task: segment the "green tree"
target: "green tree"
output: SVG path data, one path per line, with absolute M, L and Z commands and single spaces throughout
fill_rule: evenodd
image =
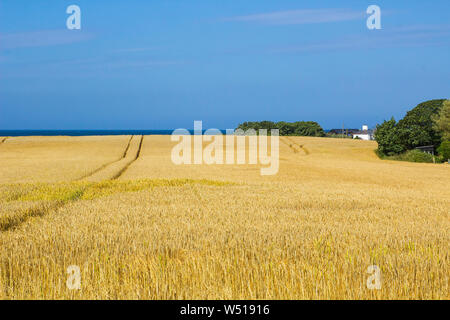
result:
M 281 136 L 285 136 L 294 135 L 295 127 L 293 123 L 283 122 L 285 121 L 281 121 L 277 123 L 277 126 L 280 131 L 279 133 Z
M 325 133 L 321 127 L 317 122 L 312 121 L 308 121 L 306 122 L 302 121 L 300 122 L 295 122 L 293 123 L 294 127 L 294 135 L 301 136 L 312 136 L 321 137 L 325 136 Z
M 440 146 L 437 150 L 439 154 L 440 158 L 441 156 L 443 160 L 446 161 L 450 159 L 450 140 L 445 140 Z
M 445 99 L 432 100 L 421 103 L 407 113 L 397 124 L 393 118 L 389 121 L 385 121 L 382 125 L 377 125 L 377 130 L 375 134 L 375 138 L 379 145 L 378 150 L 381 154 L 388 155 L 395 155 L 415 148 L 419 146 L 430 145 L 436 146 L 440 145 L 442 138 L 442 133 L 438 130 L 434 120 L 440 114 Z
M 443 139 L 446 140 L 450 140 L 450 100 L 446 100 L 443 104 L 441 109 L 439 113 L 433 117 L 434 125 L 434 129 L 441 134 Z
M 378 146 L 378 150 L 381 154 L 388 155 L 393 155 L 398 154 L 405 151 L 405 149 L 401 143 L 399 137 L 398 133 L 397 124 L 394 118 L 392 116 L 391 120 L 385 121 L 380 125 L 376 125 L 375 138 L 376 142 L 377 140 Z
M 433 119 L 440 111 L 445 100 L 443 98 L 438 100 L 432 100 L 421 103 L 407 113 L 404 118 L 399 121 L 396 127 L 397 133 L 399 135 L 400 143 L 406 151 L 419 146 L 430 145 L 438 146 L 441 142 L 441 135 L 435 128 Z
M 311 121 L 299 121 L 291 123 L 282 121 L 275 123 L 271 121 L 262 121 L 260 122 L 245 122 L 238 125 L 237 129 L 247 130 L 249 129 L 253 129 L 257 130 L 262 129 L 267 129 L 269 135 L 271 129 L 279 129 L 279 134 L 282 135 L 312 136 L 317 136 L 322 137 L 326 135 L 323 129 L 317 122 Z

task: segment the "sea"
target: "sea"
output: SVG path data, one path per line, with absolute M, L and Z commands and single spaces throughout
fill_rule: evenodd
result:
M 118 135 L 171 135 L 174 130 L 0 130 L 0 136 L 7 137 L 32 136 L 95 136 Z M 187 130 L 192 134 L 194 133 L 194 130 Z M 225 134 L 225 130 L 219 130 L 224 134 Z M 202 131 L 204 134 L 205 130 Z
M 174 130 L 170 130 L 166 129 L 167 130 L 0 130 L 0 137 L 9 137 L 32 136 L 96 136 L 119 135 L 171 135 Z M 190 134 L 194 134 L 194 129 L 189 129 Z M 220 129 L 223 134 L 226 134 L 226 130 Z M 202 130 L 202 134 L 204 134 L 206 130 Z M 329 130 L 324 130 L 325 132 L 329 132 Z

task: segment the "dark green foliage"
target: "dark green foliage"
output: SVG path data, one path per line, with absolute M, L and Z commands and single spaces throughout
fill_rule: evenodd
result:
M 433 120 L 435 124 L 434 129 L 441 134 L 442 134 L 444 140 L 449 140 L 450 138 L 450 100 L 448 100 L 444 102 L 439 114 L 435 115 L 433 118 Z
M 441 141 L 442 135 L 434 129 L 433 117 L 439 113 L 445 100 L 441 99 L 442 100 L 431 100 L 420 104 L 408 112 L 404 118 L 398 122 L 397 128 L 401 143 L 405 149 L 409 150 L 419 146 L 430 145 L 438 146 Z
M 380 154 L 387 155 L 393 155 L 398 154 L 405 151 L 405 150 L 400 141 L 398 134 L 397 125 L 395 120 L 393 117 L 388 121 L 384 121 L 381 125 L 377 125 L 375 133 L 375 139 L 378 144 L 378 150 Z
M 399 154 L 419 146 L 432 145 L 437 146 L 440 144 L 442 137 L 441 133 L 436 130 L 433 119 L 440 111 L 445 100 L 431 100 L 418 105 L 407 113 L 397 124 L 393 118 L 388 121 L 384 121 L 382 125 L 377 125 L 377 130 L 375 134 L 375 138 L 379 145 L 378 150 L 381 154 L 388 155 L 392 155 Z
M 260 129 L 267 129 L 269 135 L 271 129 L 279 129 L 279 134 L 282 136 L 287 136 L 291 135 L 296 136 L 316 136 L 321 137 L 325 136 L 325 133 L 321 126 L 316 122 L 312 121 L 306 121 L 293 122 L 293 123 L 281 121 L 276 123 L 271 121 L 263 121 L 259 122 L 245 122 L 239 125 L 236 129 L 241 129 L 245 131 L 249 129 L 254 129 L 257 131 Z
M 413 149 L 415 150 L 409 150 L 405 153 L 401 155 L 400 160 L 412 162 L 416 162 L 433 163 L 433 155 L 432 155 L 428 153 L 417 150 Z
M 431 163 L 435 162 L 433 160 L 433 155 L 415 149 L 413 150 L 409 150 L 403 153 L 390 156 L 386 156 L 379 153 L 380 152 L 377 153 L 382 159 L 389 160 L 405 161 L 412 162 Z
M 450 158 L 450 140 L 445 140 L 440 146 L 437 150 L 439 154 L 443 161 L 448 161 Z

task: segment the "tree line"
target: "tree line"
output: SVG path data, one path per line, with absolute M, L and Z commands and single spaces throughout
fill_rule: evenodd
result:
M 378 144 L 378 153 L 382 156 L 396 156 L 407 153 L 416 148 L 422 146 L 433 146 L 442 161 L 450 159 L 450 100 L 442 99 L 437 100 L 432 100 L 421 103 L 407 113 L 404 118 L 397 122 L 393 117 L 389 120 L 383 122 L 376 127 L 375 138 Z
M 419 104 L 405 115 L 405 117 L 397 122 L 393 117 L 376 126 L 375 139 L 378 144 L 377 152 L 380 157 L 390 157 L 394 159 L 413 161 L 433 161 L 435 160 L 431 157 L 414 148 L 424 146 L 433 146 L 435 152 L 438 156 L 438 161 L 445 161 L 450 159 L 450 100 L 444 99 L 436 99 L 427 101 Z M 269 135 L 271 129 L 278 129 L 281 136 L 305 136 L 324 137 L 333 135 L 327 135 L 321 126 L 315 121 L 280 122 L 266 121 L 243 122 L 235 129 L 241 129 L 245 131 L 253 129 L 257 132 L 261 129 L 266 129 Z
M 325 133 L 323 129 L 317 122 L 311 121 L 306 121 L 288 122 L 282 121 L 278 122 L 266 121 L 257 121 L 253 122 L 245 122 L 238 125 L 237 129 L 241 129 L 245 131 L 249 129 L 253 129 L 258 132 L 259 129 L 266 129 L 270 135 L 270 129 L 278 129 L 281 136 L 307 136 L 324 137 Z

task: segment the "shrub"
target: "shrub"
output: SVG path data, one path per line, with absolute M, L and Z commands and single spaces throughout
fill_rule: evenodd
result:
M 450 140 L 445 140 L 440 146 L 437 150 L 439 154 L 443 161 L 448 161 L 450 158 Z
M 429 163 L 433 163 L 433 155 L 423 152 L 419 150 L 410 150 L 406 152 L 397 156 L 400 159 L 397 159 L 403 161 L 418 162 Z
M 380 159 L 386 160 L 407 161 L 412 162 L 433 163 L 433 155 L 423 152 L 419 150 L 410 150 L 406 152 L 396 155 L 388 156 L 384 154 L 378 150 L 375 150 L 375 152 Z

